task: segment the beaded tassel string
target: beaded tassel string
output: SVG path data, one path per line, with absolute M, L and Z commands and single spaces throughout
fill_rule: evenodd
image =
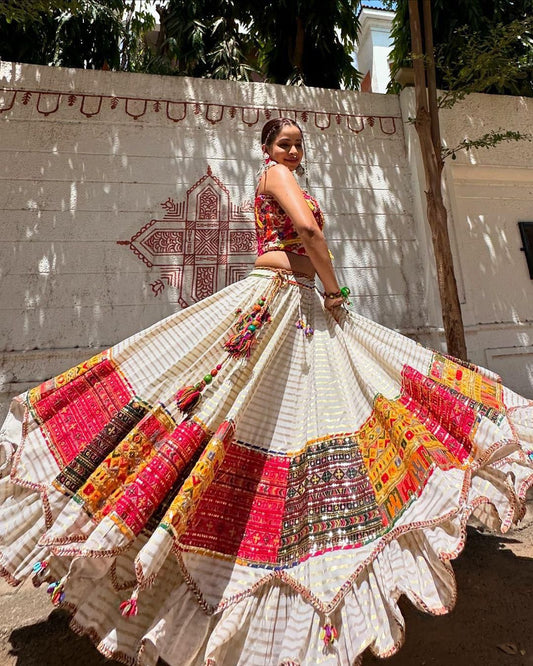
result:
M 227 359 L 220 363 L 208 373 L 204 376 L 202 380 L 193 385 L 183 387 L 176 392 L 176 401 L 179 409 L 184 413 L 190 413 L 200 400 L 202 391 L 204 390 L 206 386 L 212 382 L 213 378 L 217 376 L 218 372 L 222 369 L 224 363 Z
M 240 309 L 236 311 L 238 318 L 233 328 L 235 333 L 228 338 L 224 344 L 224 348 L 232 358 L 244 357 L 249 358 L 253 349 L 257 343 L 257 331 L 266 323 L 271 322 L 271 317 L 264 296 L 255 303 L 249 311 L 243 313 Z
M 202 391 L 212 382 L 224 365 L 230 359 L 249 358 L 258 341 L 258 335 L 265 324 L 271 321 L 269 306 L 281 288 L 287 284 L 287 277 L 281 273 L 277 273 L 272 279 L 270 290 L 256 301 L 253 306 L 245 311 L 236 310 L 237 319 L 233 327 L 233 333 L 222 345 L 228 355 L 196 384 L 182 387 L 176 392 L 176 400 L 178 408 L 184 413 L 190 413 L 201 399 Z
M 298 305 L 298 309 L 299 317 L 296 323 L 296 328 L 303 331 L 306 338 L 311 338 L 314 334 L 314 330 L 306 321 L 302 313 L 301 308 L 301 304 L 299 301 Z

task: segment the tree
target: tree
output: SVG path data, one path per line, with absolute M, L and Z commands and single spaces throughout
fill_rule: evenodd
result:
M 137 69 L 145 56 L 142 38 L 145 31 L 153 26 L 154 20 L 144 9 L 135 10 L 135 0 L 61 0 L 53 2 L 49 0 L 8 0 L 4 5 L 0 4 L 0 58 L 17 62 L 85 68 Z
M 155 53 L 147 64 L 148 71 L 170 75 L 175 74 L 198 77 L 247 80 L 254 67 L 250 62 L 249 54 L 253 52 L 254 42 L 249 30 L 251 18 L 247 2 L 232 3 L 225 0 L 168 0 L 165 5 L 157 6 L 160 17 L 160 31 Z
M 360 0 L 281 0 L 268 3 L 258 3 L 251 0 L 167 0 L 158 6 L 161 28 L 155 48 L 148 48 L 143 35 L 154 22 L 146 12 L 137 10 L 134 0 L 5 0 L 0 6 L 0 57 L 14 61 L 91 68 L 106 68 L 227 79 L 248 80 L 254 71 L 256 78 L 277 83 L 301 84 L 331 88 L 357 88 L 360 77 L 352 62 L 351 56 L 358 29 L 357 10 Z
M 25 21 L 40 21 L 43 13 L 50 12 L 56 9 L 62 11 L 70 10 L 74 11 L 78 2 L 74 0 L 4 0 L 0 5 L 0 18 L 4 19 L 9 23 L 13 22 L 18 23 Z
M 351 55 L 358 28 L 356 11 L 360 0 L 280 0 L 276 2 L 264 3 L 242 0 L 170 0 L 160 9 L 162 33 L 154 63 L 156 67 L 174 70 L 181 74 L 213 78 L 248 79 L 252 72 L 270 82 L 337 88 L 342 85 L 348 88 L 356 88 L 361 77 L 353 65 Z
M 464 78 L 464 68 L 469 69 L 471 82 L 478 85 L 470 91 L 501 94 L 533 96 L 533 26 L 531 19 L 533 12 L 533 0 L 472 0 L 450 4 L 445 0 L 432 0 L 431 6 L 434 49 L 437 55 L 436 70 L 436 82 L 439 89 L 448 89 L 452 81 Z M 393 78 L 400 67 L 411 66 L 411 33 L 406 28 L 409 24 L 409 9 L 408 0 L 389 0 L 387 5 L 395 10 L 392 30 L 393 48 L 391 54 Z
M 454 159 L 459 150 L 493 146 L 503 141 L 531 138 L 510 130 L 493 131 L 473 140 L 465 140 L 456 146 L 444 149 L 441 142 L 438 113 L 439 107 L 450 107 L 471 92 L 508 92 L 510 87 L 519 91 L 519 84 L 524 82 L 524 71 L 531 70 L 531 52 L 524 52 L 522 45 L 530 40 L 532 23 L 530 17 L 524 17 L 523 21 L 515 20 L 506 25 L 497 24 L 490 27 L 476 9 L 477 1 L 454 6 L 452 13 L 448 6 L 445 12 L 441 0 L 398 0 L 394 26 L 393 72 L 407 63 L 412 63 L 415 81 L 416 115 L 413 121 L 419 138 L 426 182 L 427 217 L 431 231 L 448 353 L 466 360 L 467 353 L 462 316 L 455 277 L 442 188 L 442 174 L 445 158 L 450 156 Z M 461 51 L 455 51 L 453 60 L 448 42 L 442 41 L 435 49 L 433 27 L 444 24 L 452 27 L 452 42 L 461 45 Z M 472 33 L 472 26 L 457 27 L 457 22 L 463 15 L 467 11 L 473 25 L 484 26 L 485 33 Z M 447 90 L 440 96 L 436 96 L 439 83 Z M 411 28 L 405 31 L 405 20 Z M 436 8 L 436 15 L 432 15 L 432 7 Z M 505 63 L 500 59 L 503 52 Z
M 271 3 L 255 3 L 254 8 L 254 27 L 261 49 L 260 62 L 268 80 L 278 83 L 301 82 L 306 85 L 329 88 L 358 88 L 360 75 L 354 67 L 352 61 L 353 46 L 357 37 L 359 26 L 357 15 L 360 0 L 282 0 L 273 7 Z
M 437 108 L 435 70 L 432 52 L 430 0 L 422 0 L 426 49 L 426 62 L 424 62 L 424 54 L 422 42 L 422 31 L 418 0 L 409 0 L 409 14 L 415 83 L 416 109 L 415 126 L 420 142 L 426 182 L 427 216 L 431 231 L 436 265 L 443 320 L 448 352 L 456 357 L 466 359 L 467 353 L 462 317 L 453 264 L 453 259 L 447 225 L 447 213 L 442 196 L 442 172 L 444 164 L 441 154 L 441 144 Z

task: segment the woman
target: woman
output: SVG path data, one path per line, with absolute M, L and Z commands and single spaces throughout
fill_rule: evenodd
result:
M 526 491 L 532 482 L 533 404 L 505 388 L 494 373 L 431 351 L 344 308 L 349 291 L 338 286 L 322 231 L 323 217 L 317 202 L 294 179 L 303 158 L 303 133 L 294 121 L 283 118 L 268 121 L 261 136 L 267 162 L 258 184 L 255 206 L 259 256 L 250 276 L 15 399 L 0 438 L 5 452 L 0 491 L 0 564 L 4 575 L 14 586 L 33 572 L 37 582 L 46 580 L 53 601 L 71 610 L 73 629 L 90 635 L 101 652 L 125 663 L 155 664 L 159 656 L 173 666 L 274 666 L 357 663 L 367 646 L 382 657 L 397 651 L 403 637 L 403 619 L 396 603 L 402 593 L 425 612 L 442 613 L 454 606 L 455 588 L 450 562 L 463 548 L 467 518 L 473 513 L 491 527 L 506 530 L 522 516 Z M 321 296 L 313 284 L 316 271 L 325 289 Z

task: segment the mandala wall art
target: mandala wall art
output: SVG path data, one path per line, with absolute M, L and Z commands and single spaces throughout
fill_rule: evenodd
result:
M 201 178 L 186 192 L 185 199 L 177 202 L 170 198 L 160 204 L 164 213 L 161 219 L 152 219 L 128 240 L 119 240 L 117 244 L 128 246 L 133 253 L 150 268 L 158 268 L 159 276 L 150 286 L 155 297 L 170 287 L 177 296 L 176 301 L 181 307 L 185 307 L 210 295 L 223 287 L 244 277 L 252 267 L 256 256 L 256 238 L 253 219 L 253 204 L 248 201 L 239 205 L 233 204 L 228 190 L 208 166 L 206 174 Z

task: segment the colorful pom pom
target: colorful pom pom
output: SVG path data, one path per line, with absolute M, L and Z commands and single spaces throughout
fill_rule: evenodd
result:
M 338 632 L 335 626 L 333 625 L 328 617 L 325 622 L 320 633 L 320 637 L 323 641 L 326 647 L 333 645 L 335 641 L 338 637 Z
M 120 604 L 120 608 L 121 614 L 125 617 L 129 617 L 137 615 L 138 611 L 138 607 L 137 600 L 139 592 L 139 588 L 137 586 L 133 591 L 130 598 Z
M 49 563 L 45 560 L 42 561 L 39 561 L 34 564 L 32 568 L 34 575 L 38 576 L 42 576 L 47 568 Z
M 64 589 L 65 577 L 59 581 L 54 582 L 48 585 L 47 589 L 47 593 L 51 595 L 51 600 L 54 605 L 58 605 L 64 601 L 65 595 Z
M 120 609 L 121 613 L 124 617 L 128 617 L 137 615 L 138 611 L 137 600 L 133 597 L 125 601 L 120 604 Z
M 178 407 L 182 412 L 187 413 L 193 409 L 199 401 L 201 397 L 201 391 L 206 385 L 202 382 L 201 382 L 193 386 L 187 386 L 179 389 L 176 395 L 176 400 Z

